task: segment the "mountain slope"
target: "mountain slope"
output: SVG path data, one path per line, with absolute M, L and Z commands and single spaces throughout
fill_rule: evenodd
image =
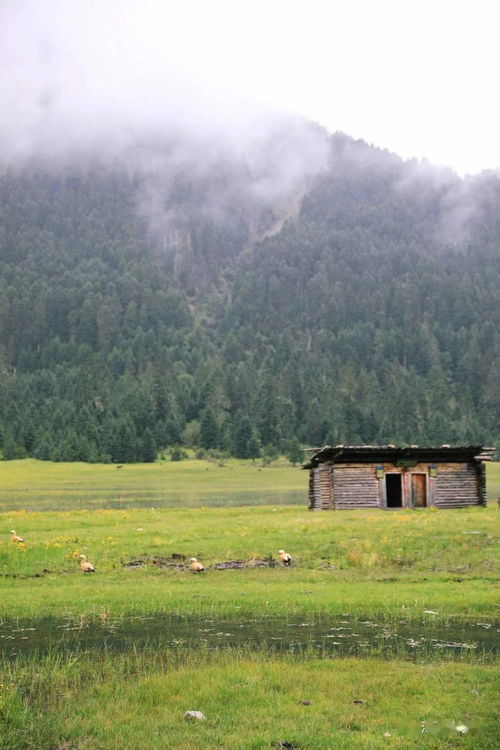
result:
M 5 172 L 0 179 L 0 432 L 4 457 L 29 454 L 63 460 L 151 460 L 158 447 L 184 443 L 228 450 L 242 456 L 256 454 L 263 445 L 285 450 L 294 439 L 313 444 L 328 442 L 488 442 L 500 440 L 500 179 L 493 174 L 460 181 L 453 173 L 410 162 L 339 134 L 330 139 L 327 167 L 268 188 L 272 168 L 259 180 L 244 159 L 216 159 L 202 170 L 186 163 L 174 170 L 167 159 L 146 171 L 125 163 L 91 162 L 54 167 L 38 163 Z M 284 175 L 283 161 L 275 169 Z

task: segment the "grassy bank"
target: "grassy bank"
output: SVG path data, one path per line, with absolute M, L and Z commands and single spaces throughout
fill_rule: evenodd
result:
M 499 513 L 495 507 L 447 511 L 360 511 L 314 514 L 296 507 L 232 508 L 80 511 L 53 513 L 0 513 L 3 538 L 0 544 L 0 616 L 29 616 L 42 605 L 47 613 L 88 613 L 105 608 L 117 613 L 129 611 L 165 611 L 188 616 L 212 611 L 224 616 L 234 611 L 287 613 L 336 611 L 383 612 L 396 616 L 402 608 L 416 613 L 425 608 L 436 609 L 443 615 L 495 615 L 495 585 L 498 568 L 498 541 Z M 217 563 L 240 559 L 249 565 L 253 560 L 275 555 L 281 546 L 293 553 L 293 568 L 274 567 L 216 570 Z M 198 557 L 208 568 L 203 576 L 194 577 L 187 567 L 170 567 L 172 554 Z M 94 563 L 98 572 L 89 578 L 81 575 L 78 555 L 86 554 Z M 22 534 L 26 543 L 17 546 L 9 540 L 10 528 Z
M 306 574 L 298 572 L 224 571 L 211 581 L 195 579 L 188 574 L 183 578 L 157 574 L 135 574 L 127 578 L 114 575 L 107 580 L 93 583 L 91 579 L 68 581 L 47 580 L 2 582 L 0 587 L 1 597 L 0 617 L 36 617 L 41 613 L 56 617 L 118 617 L 129 614 L 149 615 L 159 613 L 185 617 L 216 616 L 221 618 L 264 615 L 279 616 L 340 615 L 346 611 L 356 617 L 435 619 L 435 615 L 426 615 L 424 610 L 434 610 L 441 618 L 487 618 L 488 622 L 498 618 L 498 585 L 480 580 L 457 584 L 453 579 L 418 582 L 408 581 L 381 581 L 373 580 L 357 582 L 354 576 L 349 580 L 343 581 L 323 573 Z
M 113 657 L 48 658 L 11 665 L 3 664 L 0 748 L 7 750 L 51 748 L 70 750 L 106 750 L 174 748 L 178 750 L 222 749 L 227 750 L 263 750 L 287 742 L 301 750 L 400 748 L 451 748 L 456 746 L 487 750 L 496 748 L 498 737 L 494 709 L 498 683 L 494 667 L 449 663 L 427 665 L 371 659 L 292 659 L 242 653 L 193 654 L 180 658 L 167 653 L 145 654 L 136 652 Z M 445 725 L 453 721 L 470 729 L 463 737 L 450 728 L 448 737 L 437 737 L 432 732 L 448 733 Z M 183 715 L 188 710 L 203 711 L 207 720 L 188 722 Z M 422 721 L 430 732 L 422 735 Z

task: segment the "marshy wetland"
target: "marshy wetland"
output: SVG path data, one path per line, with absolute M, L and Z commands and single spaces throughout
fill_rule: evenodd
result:
M 59 618 L 3 619 L 0 625 L 0 655 L 14 659 L 20 655 L 32 653 L 101 651 L 122 652 L 130 648 L 202 650 L 240 649 L 287 653 L 306 652 L 329 656 L 366 655 L 418 659 L 453 653 L 455 657 L 468 658 L 471 654 L 485 661 L 496 656 L 500 643 L 500 629 L 494 623 L 462 621 L 451 618 L 445 622 L 434 622 L 430 619 L 412 620 L 372 620 L 354 619 L 346 612 L 341 618 L 312 617 L 307 622 L 300 618 L 277 618 L 267 615 L 251 618 L 192 617 L 188 619 L 165 615 L 89 616 Z
M 0 548 L 0 747 L 74 750 L 140 748 L 311 748 L 496 748 L 498 744 L 498 646 L 499 642 L 498 553 L 500 510 L 495 506 L 454 511 L 360 511 L 310 514 L 306 508 L 306 473 L 285 465 L 264 468 L 244 463 L 227 468 L 198 462 L 142 467 L 59 465 L 25 461 L 0 463 L 2 538 Z M 156 493 L 160 475 L 178 500 L 173 508 L 171 491 L 148 505 L 148 476 Z M 490 495 L 498 495 L 499 465 L 488 466 Z M 143 504 L 122 501 L 127 489 L 139 495 L 140 481 L 145 485 Z M 95 575 L 81 573 L 78 555 L 85 554 L 95 564 Z M 294 556 L 289 569 L 278 564 L 277 550 L 283 547 Z M 205 573 L 194 575 L 187 564 L 192 555 L 204 562 Z M 202 710 L 207 720 L 188 723 L 183 714 L 190 710 Z M 226 497 L 226 507 L 210 506 L 203 498 Z M 10 542 L 11 528 L 25 539 L 23 545 Z M 260 496 L 257 505 L 241 501 L 255 493 Z M 303 484 L 303 505 L 293 504 Z M 293 503 L 282 502 L 289 491 Z M 113 494 L 122 500 L 113 508 Z

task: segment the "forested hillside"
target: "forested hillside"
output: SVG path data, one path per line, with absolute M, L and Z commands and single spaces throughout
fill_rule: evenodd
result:
M 339 134 L 331 138 L 329 166 L 318 175 L 291 182 L 286 191 L 269 197 L 253 189 L 255 178 L 242 160 L 215 164 L 210 171 L 165 173 L 160 163 L 154 179 L 125 163 L 96 160 L 55 165 L 39 162 L 3 170 L 0 180 L 0 441 L 4 459 L 30 455 L 43 459 L 128 462 L 153 460 L 160 448 L 183 445 L 230 452 L 243 458 L 289 450 L 299 443 L 500 443 L 500 178 L 490 173 L 462 181 L 450 172 L 412 163 Z

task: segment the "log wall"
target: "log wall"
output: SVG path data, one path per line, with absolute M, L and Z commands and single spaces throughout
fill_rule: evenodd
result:
M 429 476 L 429 468 L 427 464 L 418 464 L 405 470 L 393 464 L 382 464 L 385 476 L 379 479 L 376 475 L 375 464 L 322 464 L 310 470 L 309 485 L 309 506 L 310 510 L 373 508 L 386 506 L 385 475 L 390 472 L 402 473 L 402 507 L 413 507 L 412 502 L 411 477 L 412 473 L 425 474 L 427 478 L 426 491 L 426 505 L 441 508 L 456 508 L 486 503 L 486 490 L 484 465 L 479 462 L 449 463 L 437 464 L 437 476 Z
M 462 464 L 438 464 L 438 471 L 434 488 L 434 505 L 439 508 L 455 508 L 481 504 L 483 496 L 477 462 Z
M 328 464 L 324 464 L 310 471 L 309 482 L 309 510 L 324 510 L 332 508 L 332 491 L 331 468 Z
M 367 508 L 380 507 L 380 496 L 379 481 L 376 477 L 374 465 L 350 464 L 348 465 L 334 465 L 332 474 L 333 484 L 333 508 L 338 509 Z

